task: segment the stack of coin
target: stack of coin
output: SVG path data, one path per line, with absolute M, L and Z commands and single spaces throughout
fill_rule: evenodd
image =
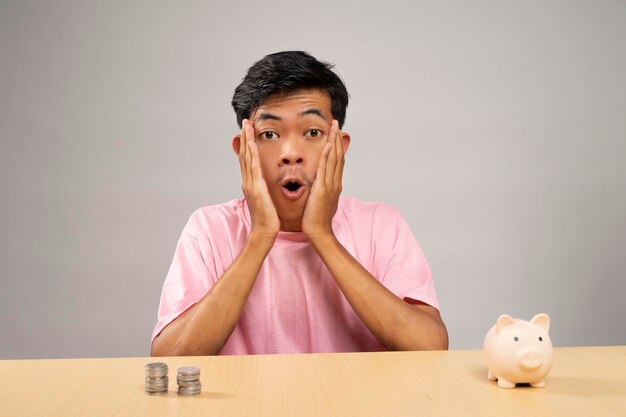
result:
M 200 373 L 200 369 L 196 367 L 183 367 L 178 369 L 177 381 L 178 383 L 178 394 L 187 396 L 192 395 L 196 395 L 201 392 Z
M 160 362 L 156 362 L 154 363 L 150 363 L 145 366 L 145 393 L 152 395 L 158 395 L 167 393 L 169 379 L 167 375 L 168 373 L 168 369 L 167 364 Z

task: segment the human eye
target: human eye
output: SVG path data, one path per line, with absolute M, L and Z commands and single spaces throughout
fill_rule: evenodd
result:
M 317 129 L 309 129 L 304 135 L 310 138 L 317 138 L 322 136 L 323 134 L 323 132 L 321 130 Z
M 278 136 L 276 132 L 270 131 L 266 131 L 261 133 L 260 133 L 259 137 L 263 140 L 273 141 L 278 139 Z

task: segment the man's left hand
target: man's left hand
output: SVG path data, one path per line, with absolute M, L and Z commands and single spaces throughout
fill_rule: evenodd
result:
M 339 128 L 337 121 L 333 119 L 326 142 L 322 150 L 315 179 L 303 214 L 302 229 L 309 239 L 328 234 L 332 234 L 332 219 L 337 209 L 339 197 L 342 190 L 342 179 L 345 160 L 344 154 L 343 133 Z

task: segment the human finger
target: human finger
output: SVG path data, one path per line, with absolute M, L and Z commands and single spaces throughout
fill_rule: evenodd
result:
M 253 141 L 249 141 L 249 147 L 251 158 L 251 170 L 252 178 L 253 182 L 257 182 L 263 178 L 257 144 Z
M 336 145 L 335 149 L 337 157 L 337 161 L 335 169 L 334 176 L 335 183 L 340 189 L 342 184 L 343 171 L 345 164 L 345 157 L 343 145 L 343 132 L 338 128 L 338 133 L 336 139 Z
M 336 150 L 337 159 L 339 160 L 342 158 L 343 154 L 343 150 L 342 131 L 339 127 L 337 121 L 337 134 L 334 139 L 335 139 L 335 143 L 336 147 L 335 152 Z
M 330 151 L 332 148 L 331 144 L 327 142 L 323 146 L 322 150 L 318 164 L 316 176 L 315 181 L 326 186 L 326 175 L 328 158 Z
M 326 167 L 326 178 L 327 185 L 331 185 L 333 183 L 335 175 L 335 169 L 337 164 L 336 143 L 336 137 L 338 133 L 338 124 L 336 120 L 332 120 L 331 127 L 329 132 L 328 141 L 331 147 L 328 157 L 328 161 Z
M 245 157 L 247 145 L 245 129 L 246 125 L 247 119 L 242 120 L 242 127 L 240 135 L 239 150 L 238 156 L 239 160 L 242 179 L 242 183 L 244 187 L 247 185 L 247 171 L 245 161 Z
M 246 152 L 245 156 L 246 170 L 248 182 L 248 186 L 252 186 L 253 179 L 252 168 L 252 156 L 250 150 L 250 142 L 254 142 L 254 136 L 253 129 L 250 123 L 246 123 L 245 130 L 246 135 L 245 136 L 245 152 Z

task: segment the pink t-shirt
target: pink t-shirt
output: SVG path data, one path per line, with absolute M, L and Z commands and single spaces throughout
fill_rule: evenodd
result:
M 354 312 L 324 264 L 308 243 L 304 233 L 280 232 L 261 268 L 240 320 L 220 354 L 253 354 L 370 351 L 385 350 Z M 333 220 L 333 229 L 337 238 L 350 254 L 388 289 L 402 299 L 418 300 L 439 309 L 429 266 L 407 223 L 397 210 L 385 204 L 363 202 L 351 197 L 340 197 L 338 209 Z M 163 286 L 157 323 L 152 336 L 152 340 L 171 322 L 202 298 L 213 286 L 242 250 L 251 227 L 249 212 L 244 198 L 222 204 L 201 208 L 192 214 L 180 237 L 171 266 Z

